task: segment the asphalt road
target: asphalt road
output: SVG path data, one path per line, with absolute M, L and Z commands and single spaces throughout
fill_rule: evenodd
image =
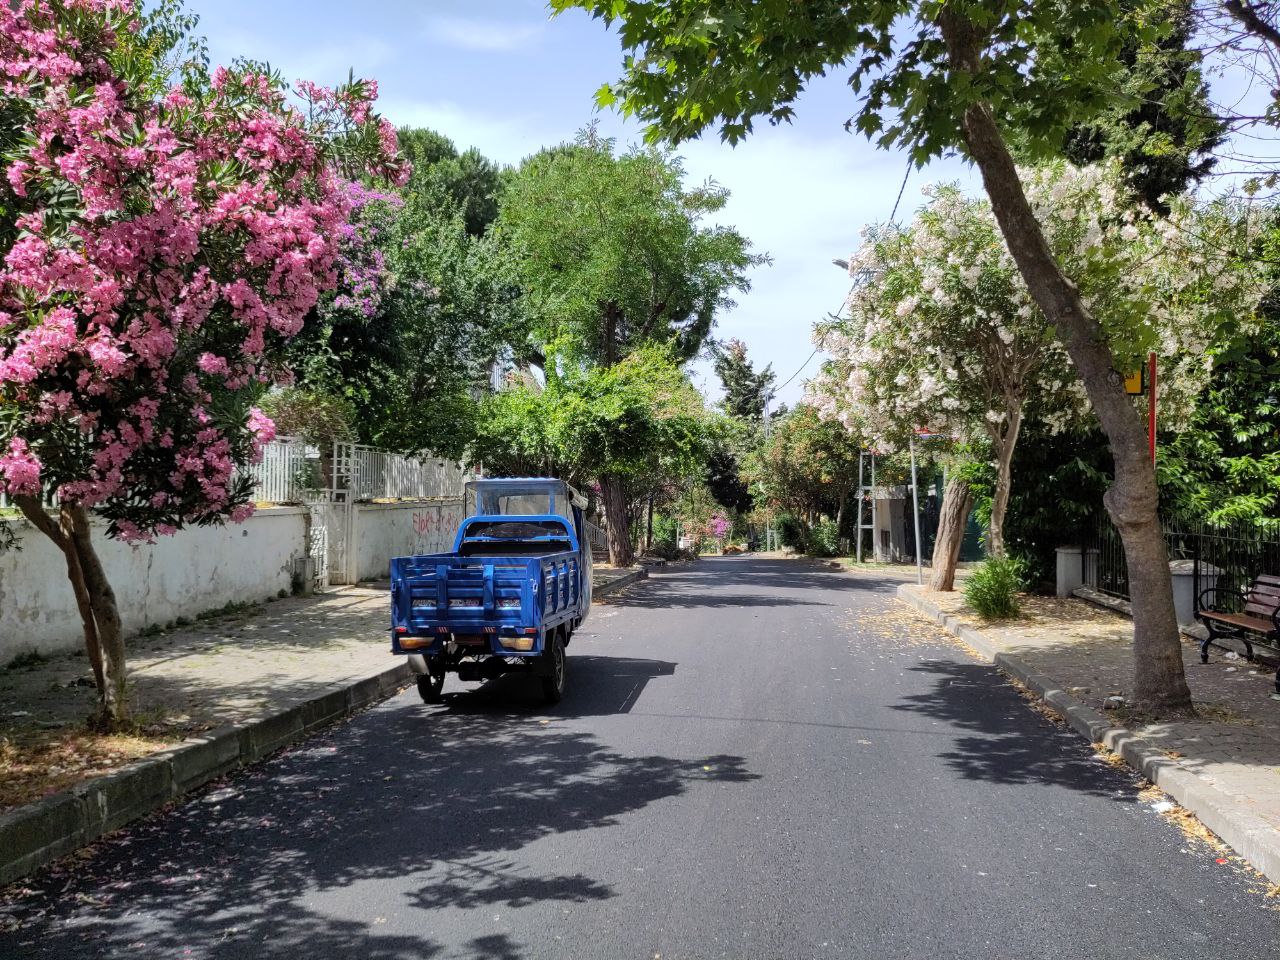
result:
M 570 690 L 560 707 L 545 710 L 524 678 L 508 678 L 427 708 L 412 690 L 107 841 L 77 863 L 37 876 L 1 916 L 0 957 L 331 958 L 642 958 L 1111 958 L 1275 958 L 1280 952 L 1280 914 L 1245 871 L 1185 837 L 1140 800 L 1134 779 L 1099 762 L 1081 740 L 1030 710 L 1000 676 L 894 605 L 891 583 L 829 572 L 799 561 L 725 557 L 662 574 L 594 614 L 569 648 Z

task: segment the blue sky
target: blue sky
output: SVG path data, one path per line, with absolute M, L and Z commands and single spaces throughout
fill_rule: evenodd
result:
M 448 135 L 462 148 L 474 145 L 497 162 L 514 163 L 545 145 L 562 142 L 597 115 L 603 129 L 623 142 L 639 140 L 640 127 L 594 110 L 593 91 L 618 75 L 622 51 L 602 25 L 575 11 L 549 21 L 543 0 L 368 0 L 358 3 L 329 0 L 188 0 L 188 7 L 199 15 L 215 63 L 241 55 L 269 61 L 287 78 L 332 83 L 345 78 L 349 68 L 380 81 L 380 110 L 398 125 L 427 125 Z M 771 362 L 781 381 L 792 375 L 811 356 L 811 326 L 843 301 L 849 281 L 830 261 L 855 248 L 862 225 L 888 219 L 907 165 L 901 155 L 882 152 L 842 128 L 855 103 L 840 73 L 817 82 L 798 103 L 796 123 L 782 128 L 763 128 L 735 149 L 711 139 L 680 147 L 692 182 L 712 177 L 733 193 L 719 220 L 737 227 L 774 261 L 754 272 L 752 288 L 719 321 L 717 336 L 744 339 L 757 366 Z M 954 159 L 910 175 L 899 218 L 918 206 L 920 186 L 929 181 L 957 179 L 976 183 L 970 169 Z M 795 403 L 816 359 L 779 394 L 782 401 Z M 695 380 L 712 396 L 718 388 L 708 363 L 695 364 Z

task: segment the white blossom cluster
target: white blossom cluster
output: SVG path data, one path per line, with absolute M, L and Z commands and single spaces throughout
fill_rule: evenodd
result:
M 819 326 L 814 339 L 832 358 L 809 387 L 809 402 L 886 449 L 900 445 L 910 431 L 924 427 L 966 439 L 990 438 L 998 446 L 1012 419 L 1037 418 L 1055 433 L 1078 423 L 1089 409 L 1086 394 L 1056 333 L 1032 300 L 1001 235 L 988 202 L 966 197 L 954 184 L 925 189 L 928 201 L 908 228 L 871 230 L 850 262 L 850 274 L 859 278 L 840 320 Z M 1128 201 L 1116 165 L 1076 168 L 1063 162 L 1021 171 L 1031 204 L 1058 259 L 1108 336 L 1118 372 L 1138 369 L 1149 351 L 1158 353 L 1160 372 L 1160 412 L 1167 425 L 1183 422 L 1210 372 L 1207 349 L 1222 322 L 1250 317 L 1261 291 L 1257 270 L 1244 258 L 1232 256 L 1250 243 L 1248 219 L 1229 207 L 1175 199 L 1169 217 L 1157 216 Z

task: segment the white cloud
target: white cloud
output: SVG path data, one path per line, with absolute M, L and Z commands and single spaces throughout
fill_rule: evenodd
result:
M 437 17 L 427 21 L 426 30 L 428 39 L 459 49 L 477 52 L 503 52 L 523 49 L 532 45 L 540 39 L 545 29 L 545 23 L 511 23 L 500 20 L 453 17 Z

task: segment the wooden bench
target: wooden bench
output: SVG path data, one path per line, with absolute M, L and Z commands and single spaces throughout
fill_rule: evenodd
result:
M 1254 645 L 1265 646 L 1280 655 L 1280 576 L 1264 575 L 1259 576 L 1248 588 L 1238 592 L 1213 588 L 1202 591 L 1198 600 L 1197 615 L 1208 631 L 1208 637 L 1200 644 L 1201 662 L 1208 663 L 1208 649 L 1217 639 L 1232 638 L 1244 644 L 1248 660 L 1254 661 Z M 1276 670 L 1276 692 L 1280 695 L 1280 670 Z

